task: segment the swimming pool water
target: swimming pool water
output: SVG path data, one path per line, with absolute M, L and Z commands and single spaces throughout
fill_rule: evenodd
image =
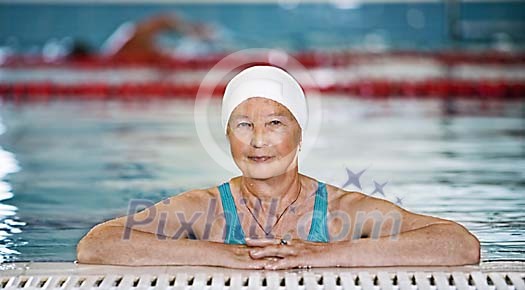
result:
M 76 243 L 94 224 L 126 213 L 130 199 L 144 199 L 154 202 L 189 189 L 217 185 L 233 176 L 210 157 L 199 140 L 194 124 L 192 100 L 163 100 L 143 102 L 101 101 L 57 101 L 46 103 L 0 104 L 0 211 L 0 253 L 6 261 L 74 261 Z M 482 260 L 525 260 L 525 104 L 523 100 L 505 101 L 445 100 L 433 99 L 420 100 L 410 99 L 368 100 L 326 95 L 322 100 L 323 115 L 320 134 L 313 149 L 300 165 L 300 172 L 341 187 L 347 180 L 346 167 L 354 172 L 365 170 L 360 180 L 362 190 L 351 184 L 345 188 L 371 194 L 374 190 L 374 182 L 385 183 L 384 198 L 416 212 L 455 220 L 467 227 L 482 241 Z M 213 100 L 210 109 L 212 134 L 223 149 L 228 149 L 219 124 L 219 100 Z

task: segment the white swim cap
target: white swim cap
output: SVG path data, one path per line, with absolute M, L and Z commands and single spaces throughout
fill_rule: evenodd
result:
M 304 133 L 307 122 L 307 105 L 304 93 L 297 81 L 289 74 L 280 68 L 270 66 L 253 66 L 242 71 L 238 74 L 227 84 L 222 101 L 222 123 L 226 134 L 229 119 L 234 109 L 244 101 L 253 97 L 261 97 L 273 100 L 281 104 L 288 109 L 295 118 Z

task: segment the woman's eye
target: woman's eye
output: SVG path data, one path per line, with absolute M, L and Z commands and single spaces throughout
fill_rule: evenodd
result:
M 282 123 L 278 120 L 274 120 L 269 123 L 272 125 L 279 125 Z
M 251 125 L 252 124 L 245 122 L 241 122 L 243 123 L 240 123 L 236 126 L 239 127 L 250 127 Z

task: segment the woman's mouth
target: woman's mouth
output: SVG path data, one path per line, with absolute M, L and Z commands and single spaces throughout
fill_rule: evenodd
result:
M 248 160 L 249 159 L 255 162 L 260 163 L 266 162 L 273 159 L 273 156 L 248 156 Z

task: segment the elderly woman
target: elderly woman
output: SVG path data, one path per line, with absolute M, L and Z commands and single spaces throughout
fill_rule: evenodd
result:
M 480 242 L 462 226 L 452 221 L 409 212 L 387 201 L 329 185 L 298 172 L 298 158 L 307 117 L 306 99 L 300 86 L 286 71 L 270 66 L 254 66 L 241 72 L 228 83 L 223 99 L 222 118 L 234 161 L 242 172 L 242 176 L 235 177 L 216 187 L 189 191 L 169 198 L 133 215 L 121 217 L 95 226 L 78 244 L 78 262 L 85 263 L 131 265 L 203 265 L 255 269 L 282 269 L 300 267 L 426 265 L 462 265 L 479 263 Z

